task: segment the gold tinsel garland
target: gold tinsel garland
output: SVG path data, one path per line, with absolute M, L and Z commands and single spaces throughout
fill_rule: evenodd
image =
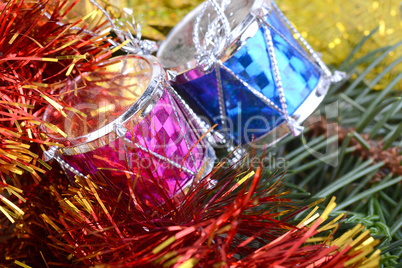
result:
M 54 245 L 49 243 L 48 246 L 56 249 L 60 249 L 62 245 L 67 246 L 65 252 L 72 252 L 67 256 L 60 254 L 61 261 L 68 261 L 83 251 L 80 247 L 87 249 L 91 246 L 82 241 L 72 240 L 72 246 L 57 239 L 64 238 L 81 232 L 87 235 L 87 233 L 92 234 L 97 238 L 99 233 L 88 232 L 80 225 L 75 229 L 70 229 L 73 221 L 65 222 L 61 212 L 69 213 L 80 220 L 89 218 L 95 216 L 93 221 L 91 220 L 88 226 L 92 228 L 96 219 L 95 211 L 105 218 L 104 222 L 108 228 L 105 228 L 101 231 L 112 230 L 107 221 L 113 221 L 110 215 L 115 217 L 119 215 L 122 216 L 126 215 L 126 206 L 119 210 L 125 213 L 115 213 L 109 214 L 108 209 L 111 211 L 118 206 L 110 206 L 110 199 L 101 200 L 98 194 L 104 187 L 100 187 L 87 180 L 88 187 L 84 186 L 78 189 L 70 188 L 66 190 L 61 187 L 65 181 L 59 182 L 59 174 L 55 171 L 55 175 L 51 176 L 47 175 L 46 179 L 41 182 L 39 178 L 32 187 L 29 185 L 20 185 L 26 183 L 26 180 L 20 179 L 14 173 L 7 182 L 4 177 L 0 189 L 0 198 L 3 203 L 0 209 L 4 216 L 0 230 L 13 232 L 14 244 L 8 241 L 7 246 L 2 248 L 9 254 L 3 254 L 8 261 L 11 260 L 16 265 L 23 267 L 30 267 L 24 263 L 24 259 L 29 261 L 31 257 L 32 252 L 23 249 L 28 243 L 33 249 L 34 241 L 38 241 L 44 246 L 47 238 L 52 241 Z M 311 233 L 317 228 L 327 219 L 328 215 L 336 205 L 332 199 L 322 214 L 315 214 L 316 209 L 307 216 L 305 220 L 301 221 L 300 228 L 305 228 L 310 231 L 303 236 L 299 246 L 304 242 L 314 244 L 323 242 L 328 246 L 337 246 L 336 250 L 342 250 L 340 256 L 347 256 L 344 265 L 348 267 L 354 267 L 359 264 L 366 265 L 366 267 L 378 266 L 380 251 L 374 251 L 374 247 L 380 242 L 371 237 L 368 230 L 363 232 L 364 226 L 358 225 L 353 229 L 345 233 L 336 240 L 332 240 L 332 237 L 327 235 L 312 238 Z M 174 2 L 166 0 L 161 3 L 154 1 L 143 3 L 133 1 L 129 3 L 123 4 L 123 6 L 132 6 L 133 15 L 144 14 L 143 18 L 151 28 L 148 34 L 155 39 L 163 39 L 163 33 L 157 33 L 160 27 L 164 27 L 169 28 L 175 25 L 187 12 L 192 9 L 196 2 L 192 2 L 180 1 Z M 8 140 L 5 140 L 5 148 L 10 149 L 10 152 L 17 153 L 14 158 L 24 159 L 24 155 L 14 151 L 17 145 L 24 149 L 27 155 L 31 155 L 27 162 L 33 161 L 32 167 L 19 163 L 20 167 L 34 174 L 36 167 L 36 158 L 39 163 L 39 155 L 28 153 L 28 149 L 33 150 L 28 146 L 21 142 L 12 141 L 12 144 L 7 144 Z M 95 25 L 98 23 L 97 16 L 102 17 L 98 11 L 98 14 L 90 4 L 85 3 L 76 10 L 78 15 L 84 11 Z M 121 12 L 122 3 L 113 1 L 109 2 L 104 2 L 106 8 L 110 13 L 117 12 L 112 16 L 119 17 Z M 340 221 L 343 215 L 341 215 L 331 221 L 316 231 L 320 232 L 337 229 L 339 225 L 335 222 Z M 66 76 L 70 74 L 75 64 L 77 64 L 79 59 L 86 59 L 80 55 L 66 55 L 62 54 L 59 59 L 69 58 L 71 57 L 78 60 L 71 64 L 72 68 L 68 68 Z M 98 54 L 94 52 L 94 58 L 100 58 L 112 53 L 106 46 Z M 16 103 L 19 108 L 25 108 L 35 109 L 31 104 L 15 102 L 7 102 L 7 105 L 12 105 Z M 257 199 L 251 201 L 251 194 L 246 193 L 241 197 L 248 202 L 250 199 L 250 205 L 258 206 Z M 267 252 L 269 252 L 275 243 L 291 235 L 292 231 L 267 245 Z M 23 120 L 20 116 L 19 120 L 13 120 L 12 124 L 15 124 L 20 131 L 25 130 L 25 125 L 17 125 Z M 19 138 L 23 135 L 4 129 L 2 133 Z M 58 103 L 47 96 L 39 95 L 52 105 L 59 105 Z M 40 214 L 35 214 L 33 209 L 37 208 L 41 209 L 45 208 L 50 211 L 48 216 L 43 209 Z M 294 252 L 299 253 L 297 244 L 291 247 L 292 251 L 287 251 L 289 256 Z M 226 229 L 224 220 L 219 222 L 222 224 L 222 229 L 218 230 L 224 233 L 231 229 Z M 61 207 L 55 206 L 49 207 L 49 204 L 56 199 Z M 31 94 L 14 94 L 20 100 Z M 46 200 L 44 195 L 36 195 L 41 190 L 43 194 L 45 192 L 50 200 Z M 41 58 L 52 62 L 58 60 L 58 58 L 45 58 Z M 92 256 L 96 259 L 102 252 L 94 252 Z M 55 236 L 45 237 L 45 230 L 47 235 L 54 232 Z M 53 224 L 60 219 L 61 226 Z M 44 263 L 47 263 L 46 259 L 40 250 Z M 88 259 L 91 257 L 84 254 L 81 258 Z M 254 256 L 250 261 L 251 264 L 258 257 Z M 106 200 L 109 202 L 109 207 L 104 206 Z M 83 37 L 77 36 L 80 38 L 72 39 L 82 41 Z M 239 210 L 237 203 L 232 208 Z M 163 240 L 162 245 L 166 245 L 168 240 Z M 238 201 L 246 207 L 248 203 Z M 238 214 L 232 213 L 227 213 L 232 217 Z M 8 35 L 17 38 L 22 38 L 17 35 Z M 8 42 L 11 46 L 16 39 Z M 130 226 L 132 218 L 129 218 L 128 226 Z M 34 232 L 39 228 L 44 228 L 39 232 Z M 54 217 L 49 217 L 50 213 L 54 213 Z M 226 211 L 224 208 L 216 212 Z M 7 237 L 3 239 L 8 239 L 9 234 L 6 231 Z M 50 168 L 45 163 L 41 163 L 46 167 Z M 130 8 L 125 11 L 130 14 Z M 11 158 L 12 154 L 8 154 L 7 157 Z M 321 261 L 328 261 L 326 257 Z M 237 188 L 241 183 L 236 183 Z M 107 249 L 110 244 L 105 244 Z M 101 55 L 98 55 L 102 52 L 106 52 Z M 236 188 L 229 188 L 232 191 Z M 76 252 L 74 247 L 78 247 Z M 206 210 L 202 207 L 201 211 Z M 120 194 L 117 199 L 120 200 Z M 102 44 L 106 42 L 98 42 Z M 88 197 L 93 194 L 90 199 Z M 10 170 L 10 173 L 15 171 Z M 259 181 L 255 179 L 256 183 Z
M 402 17 L 401 2 L 397 0 L 376 1 L 376 0 L 361 1 L 329 0 L 280 0 L 280 6 L 283 11 L 292 21 L 298 28 L 310 44 L 318 51 L 322 52 L 324 61 L 328 64 L 332 64 L 338 66 L 343 63 L 359 42 L 373 30 L 378 27 L 377 32 L 372 35 L 356 56 L 356 58 L 362 57 L 369 52 L 384 47 L 393 45 L 401 41 L 402 23 Z M 396 61 L 399 61 L 402 56 L 402 45 L 395 49 L 375 68 L 367 75 L 367 79 L 371 81 L 384 70 L 385 67 Z M 402 72 L 402 64 L 397 64 L 378 84 L 373 87 L 376 89 L 382 89 L 397 75 Z M 398 87 L 401 89 L 401 82 Z
M 355 57 L 359 58 L 371 51 L 387 46 L 393 45 L 401 41 L 402 21 L 401 2 L 397 0 L 380 1 L 376 0 L 359 1 L 337 0 L 277 0 L 279 6 L 285 14 L 294 24 L 315 50 L 323 54 L 323 59 L 327 64 L 339 67 L 360 41 L 378 26 L 378 31 L 370 38 Z M 190 11 L 204 1 L 198 0 L 193 1 L 187 0 L 112 0 L 109 2 L 121 8 L 131 9 L 134 16 L 141 16 L 146 23 L 144 29 L 144 35 L 157 40 L 163 40 L 166 29 L 173 27 Z M 366 76 L 370 82 L 383 71 L 385 67 L 400 59 L 402 55 L 402 45 L 394 50 L 375 68 Z M 374 89 L 382 89 L 397 75 L 402 72 L 402 64 L 398 64 L 376 85 L 374 85 Z M 362 65 L 357 71 L 361 73 L 366 66 Z

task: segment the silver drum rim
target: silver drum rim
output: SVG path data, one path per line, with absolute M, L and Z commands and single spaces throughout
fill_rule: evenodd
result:
M 120 137 L 115 132 L 116 126 L 123 125 L 130 120 L 135 119 L 139 121 L 145 118 L 148 114 L 159 101 L 164 91 L 164 85 L 163 81 L 166 81 L 166 74 L 158 60 L 155 57 L 147 55 L 142 56 L 132 55 L 127 56 L 144 60 L 148 63 L 152 72 L 150 79 L 150 81 L 141 97 L 125 112 L 113 121 L 97 130 L 82 136 L 74 138 L 74 140 L 80 140 L 80 144 L 59 148 L 59 152 L 62 154 L 71 155 L 75 155 L 84 153 L 95 150 L 106 145 Z M 68 137 L 59 139 L 52 138 L 58 142 L 69 141 Z M 46 110 L 42 120 L 47 121 L 48 116 Z M 126 56 L 121 56 L 112 59 L 120 58 L 124 59 Z

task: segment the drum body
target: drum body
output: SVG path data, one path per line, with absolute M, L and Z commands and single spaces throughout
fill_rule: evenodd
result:
M 191 39 L 195 20 L 203 6 L 198 7 L 173 29 L 158 52 L 158 56 L 163 66 L 178 72 L 178 77 L 174 87 L 198 114 L 211 124 L 218 124 L 218 130 L 222 131 L 235 145 L 252 143 L 259 144 L 272 144 L 289 132 L 283 115 L 278 110 L 267 104 L 264 98 L 269 99 L 276 107 L 281 107 L 281 99 L 278 89 L 274 67 L 278 68 L 280 78 L 285 95 L 288 113 L 296 122 L 301 123 L 315 110 L 325 96 L 330 83 L 329 78 L 323 71 L 316 61 L 294 37 L 295 33 L 291 31 L 276 7 L 268 2 L 257 0 L 233 0 L 226 9 L 226 13 L 231 25 L 232 30 L 230 40 L 230 45 L 220 60 L 223 66 L 219 67 L 219 80 L 215 69 L 207 72 L 197 66 L 194 44 Z M 274 50 L 275 61 L 273 61 L 267 37 L 267 29 L 272 39 L 272 46 Z M 205 20 L 213 21 L 213 10 L 205 13 Z M 201 21 L 201 27 L 207 28 L 205 22 Z M 219 83 L 223 91 L 219 94 Z
M 105 178 L 126 193 L 132 188 L 139 200 L 157 204 L 176 195 L 190 185 L 199 172 L 206 174 L 211 171 L 215 156 L 213 150 L 206 141 L 200 139 L 201 135 L 182 109 L 182 104 L 175 97 L 174 91 L 165 81 L 165 73 L 154 57 L 127 56 L 114 59 L 115 63 L 89 74 L 85 74 L 64 91 L 63 101 L 69 106 L 66 118 L 56 109 L 50 106 L 46 111 L 44 120 L 52 123 L 67 134 L 66 138 L 58 136 L 54 133 L 49 136 L 67 146 L 59 150 L 64 161 L 81 173 Z M 121 68 L 122 64 L 130 67 Z

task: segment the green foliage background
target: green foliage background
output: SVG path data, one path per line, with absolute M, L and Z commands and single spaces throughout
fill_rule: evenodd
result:
M 347 73 L 349 78 L 332 87 L 316 116 L 326 116 L 325 106 L 336 108 L 336 116 L 331 115 L 319 130 L 311 124 L 307 123 L 308 130 L 302 138 L 288 137 L 264 152 L 274 159 L 286 159 L 286 181 L 289 188 L 294 189 L 291 198 L 302 201 L 324 197 L 328 200 L 334 195 L 337 199 L 338 206 L 333 216 L 341 212 L 348 212 L 346 223 L 341 228 L 348 229 L 352 224 L 363 223 L 378 238 L 383 242 L 378 246 L 382 251 L 382 267 L 402 267 L 402 184 L 401 165 L 402 101 L 400 92 L 402 83 L 401 60 L 401 35 L 395 34 L 385 37 L 380 32 L 393 28 L 398 29 L 402 26 L 401 17 L 390 16 L 394 9 L 398 10 L 398 1 L 386 1 L 380 5 L 375 1 L 342 1 L 336 5 L 330 1 L 309 1 L 305 5 L 299 1 L 281 0 L 278 4 L 287 11 L 290 19 L 299 22 L 295 25 L 310 34 L 307 39 L 332 63 L 332 70 L 338 69 Z M 142 14 L 145 22 L 144 34 L 160 41 L 180 19 L 202 1 L 173 0 L 159 0 L 147 1 L 127 0 L 127 7 L 133 7 L 134 14 Z M 327 41 L 337 37 L 338 32 L 341 32 L 341 45 L 330 51 Z M 323 15 L 323 23 L 312 23 L 311 16 L 315 13 Z M 266 169 L 267 176 L 276 171 L 275 160 L 271 160 L 272 167 Z M 306 147 L 323 154 L 320 160 L 313 156 Z M 337 23 L 343 23 L 345 27 L 342 32 L 337 27 Z M 327 145 L 333 149 L 332 153 L 325 152 Z M 382 28 L 381 21 L 386 21 L 386 29 Z M 334 131 L 331 127 L 337 127 L 339 131 Z M 304 16 L 295 16 L 303 12 Z

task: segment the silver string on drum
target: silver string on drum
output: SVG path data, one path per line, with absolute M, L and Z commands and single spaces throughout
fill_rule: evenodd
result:
M 208 0 L 188 14 L 185 18 L 174 27 L 159 48 L 157 55 L 165 69 L 177 71 L 177 79 L 173 84 L 179 95 L 195 110 L 197 115 L 208 119 L 207 126 L 211 122 L 219 126 L 212 133 L 219 133 L 222 138 L 215 146 L 226 142 L 227 146 L 245 144 L 254 144 L 254 134 L 247 134 L 244 122 L 240 122 L 242 115 L 248 120 L 254 115 L 259 116 L 273 121 L 263 131 L 262 123 L 254 124 L 259 132 L 255 137 L 255 141 L 262 142 L 268 146 L 272 145 L 289 132 L 296 136 L 303 132 L 302 122 L 315 110 L 324 97 L 331 83 L 339 81 L 346 75 L 337 71 L 333 74 L 317 54 L 290 23 L 276 5 L 268 0 Z

